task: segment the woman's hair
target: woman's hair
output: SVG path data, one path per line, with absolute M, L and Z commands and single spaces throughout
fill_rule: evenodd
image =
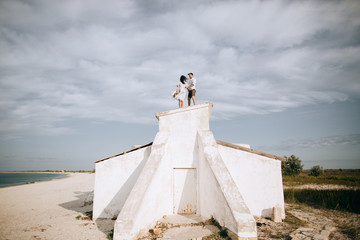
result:
M 180 80 L 181 83 L 185 84 L 186 78 L 184 75 L 181 75 Z

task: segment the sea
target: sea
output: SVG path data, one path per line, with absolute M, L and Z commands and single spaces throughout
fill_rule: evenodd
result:
M 47 181 L 55 179 L 58 179 L 66 177 L 66 174 L 50 173 L 0 173 L 0 188 L 5 187 L 21 185 L 34 183 L 36 182 Z

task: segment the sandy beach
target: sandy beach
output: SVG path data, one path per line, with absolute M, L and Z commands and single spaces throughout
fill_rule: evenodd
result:
M 94 221 L 83 219 L 76 219 L 77 216 L 86 217 L 85 212 L 92 211 L 92 205 L 83 204 L 90 199 L 93 191 L 95 175 L 90 173 L 69 173 L 69 177 L 50 181 L 4 188 L 0 188 L 0 240 L 7 239 L 11 240 L 20 239 L 107 239 L 107 234 L 113 227 L 113 220 L 106 220 Z

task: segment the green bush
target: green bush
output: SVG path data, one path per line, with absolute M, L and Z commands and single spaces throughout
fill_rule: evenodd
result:
M 113 240 L 114 233 L 114 229 L 113 229 L 108 233 L 107 238 L 109 240 Z
M 294 155 L 291 155 L 289 158 L 285 156 L 286 160 L 284 163 L 283 161 L 281 165 L 282 169 L 282 174 L 286 176 L 298 176 L 301 172 L 303 170 L 303 166 L 300 159 Z
M 88 211 L 84 213 L 86 214 L 85 215 L 89 217 L 91 220 L 93 217 L 93 211 Z
M 310 171 L 309 176 L 312 176 L 317 177 L 323 174 L 323 167 L 318 165 L 314 166 L 313 166 Z

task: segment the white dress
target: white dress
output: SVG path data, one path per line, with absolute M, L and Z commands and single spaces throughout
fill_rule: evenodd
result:
M 176 97 L 176 99 L 184 101 L 186 99 L 188 92 L 189 91 L 185 88 L 186 86 L 184 83 L 183 85 L 180 81 L 179 86 L 179 93 Z

